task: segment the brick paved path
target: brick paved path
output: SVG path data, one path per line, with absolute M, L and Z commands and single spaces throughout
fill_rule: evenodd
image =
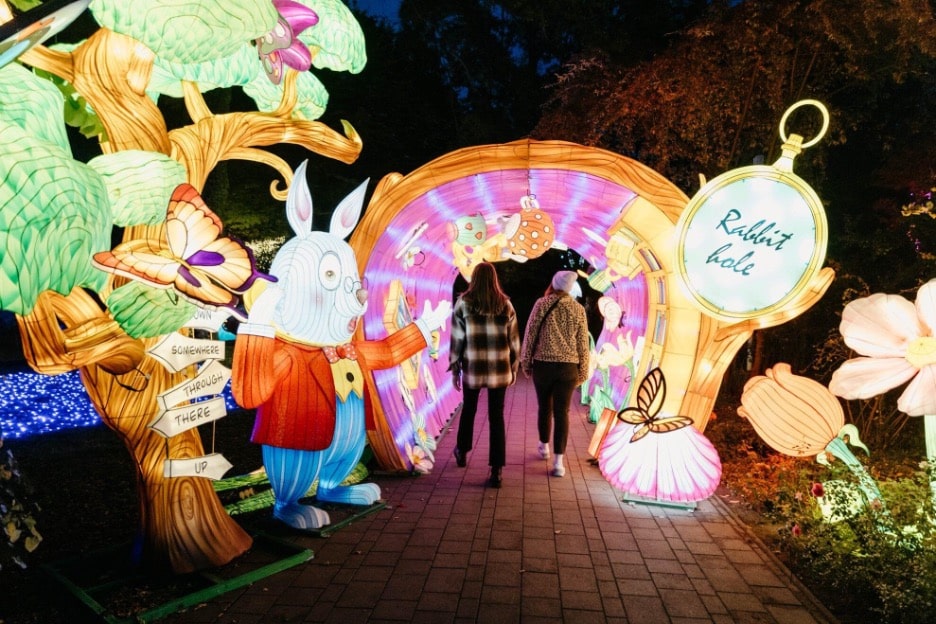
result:
M 593 428 L 575 397 L 564 478 L 549 477 L 547 463 L 536 455 L 536 401 L 531 382 L 522 378 L 507 394 L 507 459 L 502 490 L 486 489 L 487 459 L 486 395 L 482 391 L 474 451 L 469 455 L 467 468 L 457 468 L 453 457 L 454 429 L 440 439 L 434 473 L 417 477 L 375 474 L 388 507 L 359 519 L 325 538 L 282 532 L 290 540 L 314 551 L 312 560 L 211 600 L 208 604 L 169 616 L 165 621 L 193 623 L 355 622 L 604 622 L 651 623 L 728 622 L 794 624 L 831 623 L 835 620 L 733 515 L 716 495 L 691 510 L 625 502 L 588 459 L 587 450 Z

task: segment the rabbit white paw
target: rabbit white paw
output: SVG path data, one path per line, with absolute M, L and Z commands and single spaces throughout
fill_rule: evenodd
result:
M 318 501 L 350 504 L 357 505 L 370 505 L 379 500 L 381 494 L 380 487 L 373 483 L 363 483 L 349 486 L 338 486 L 329 490 L 324 490 L 320 486 L 316 493 L 316 497 Z
M 250 308 L 248 319 L 248 323 L 259 325 L 271 325 L 275 316 L 277 306 L 283 296 L 283 289 L 274 283 L 266 286 L 253 303 Z
M 281 505 L 277 504 L 274 508 L 273 516 L 281 521 L 294 528 L 301 530 L 310 530 L 317 529 L 330 524 L 330 518 L 327 512 L 310 505 L 295 504 Z
M 419 318 L 422 324 L 430 331 L 444 328 L 445 322 L 450 316 L 452 305 L 450 301 L 446 300 L 440 301 L 437 307 L 433 310 L 430 301 L 425 300 L 423 311 Z

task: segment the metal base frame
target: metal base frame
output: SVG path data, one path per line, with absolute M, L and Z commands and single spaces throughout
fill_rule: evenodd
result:
M 689 511 L 694 511 L 697 507 L 697 502 L 680 502 L 668 501 L 628 494 L 624 494 L 622 498 L 623 502 L 629 502 L 639 504 L 660 506 L 668 508 L 683 509 Z
M 273 560 L 247 572 L 229 575 L 225 567 L 189 574 L 156 578 L 148 576 L 132 562 L 131 546 L 124 545 L 84 554 L 68 560 L 44 565 L 44 569 L 85 605 L 109 624 L 129 624 L 153 622 L 179 611 L 188 608 L 310 560 L 314 557 L 312 550 L 263 534 L 257 534 L 249 551 L 228 565 L 233 569 L 241 568 L 250 563 L 251 555 L 264 561 Z M 157 604 L 139 606 L 132 603 L 142 600 L 136 595 L 153 596 Z

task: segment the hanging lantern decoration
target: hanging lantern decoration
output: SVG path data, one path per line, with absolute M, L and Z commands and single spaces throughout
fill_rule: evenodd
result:
M 507 221 L 504 227 L 504 233 L 507 244 L 507 251 L 512 259 L 522 262 L 542 256 L 555 243 L 555 226 L 551 217 L 541 209 L 534 195 L 528 194 L 520 199 L 521 211 L 511 216 Z
M 486 222 L 482 214 L 478 213 L 473 213 L 468 215 L 460 217 L 450 224 L 452 237 L 457 244 L 464 247 L 469 247 L 479 246 L 486 242 L 488 235 Z

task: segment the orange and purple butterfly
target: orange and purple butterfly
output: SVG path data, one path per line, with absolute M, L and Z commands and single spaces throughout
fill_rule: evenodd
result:
M 259 278 L 276 282 L 276 278 L 257 271 L 252 251 L 235 238 L 220 235 L 222 228 L 221 219 L 209 209 L 196 189 L 186 182 L 176 187 L 169 201 L 166 220 L 158 238 L 132 240 L 119 244 L 112 250 L 94 254 L 92 264 L 98 268 L 161 289 L 171 288 L 196 305 L 228 308 L 235 312 L 239 294 L 244 293 Z
M 270 81 L 277 85 L 281 82 L 284 72 L 284 65 L 302 72 L 310 70 L 312 59 L 311 52 L 307 46 L 298 39 L 298 35 L 304 30 L 317 24 L 319 20 L 317 13 L 300 3 L 292 0 L 273 0 L 273 5 L 279 14 L 277 23 L 272 30 L 255 41 L 262 65 Z
M 617 418 L 626 423 L 637 426 L 629 442 L 636 442 L 651 432 L 658 433 L 664 433 L 678 430 L 693 423 L 692 419 L 686 416 L 657 417 L 665 399 L 666 391 L 665 379 L 661 369 L 657 367 L 648 372 L 639 385 L 637 397 L 637 406 L 624 408 L 617 414 Z

